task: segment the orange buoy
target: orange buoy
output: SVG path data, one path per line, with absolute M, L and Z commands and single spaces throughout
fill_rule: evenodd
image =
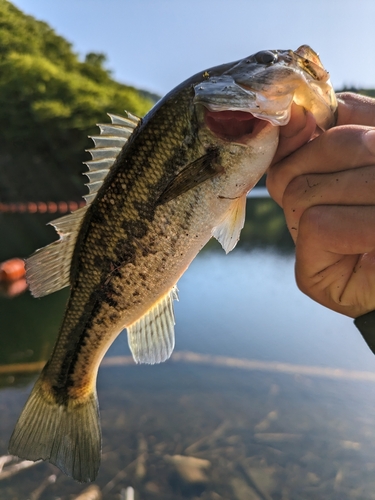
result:
M 3 281 L 10 282 L 15 281 L 25 276 L 25 264 L 23 260 L 19 258 L 12 258 L 0 264 L 0 282 Z
M 8 298 L 13 298 L 21 294 L 27 290 L 28 286 L 25 278 L 21 278 L 14 281 L 0 281 L 0 296 Z

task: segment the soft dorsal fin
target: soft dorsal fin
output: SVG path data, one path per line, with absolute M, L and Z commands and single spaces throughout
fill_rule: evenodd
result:
M 173 300 L 178 300 L 178 293 L 177 288 L 175 285 L 171 290 L 154 305 L 147 313 L 134 323 L 127 327 L 128 341 L 131 352 L 136 363 L 143 363 L 150 364 L 161 363 L 170 357 L 173 351 L 175 343 L 174 330 L 174 323 L 175 325 L 173 306 Z
M 35 297 L 39 297 L 47 295 L 63 288 L 69 284 L 71 261 L 78 232 L 87 207 L 85 206 L 68 215 L 50 222 L 49 224 L 55 227 L 60 239 L 43 248 L 38 250 L 26 260 L 26 275 L 28 284 L 31 292 Z
M 88 206 L 93 200 L 122 148 L 141 120 L 128 112 L 126 117 L 109 114 L 112 124 L 99 124 L 100 136 L 92 137 L 96 148 L 88 150 L 93 158 L 85 164 L 90 168 L 86 174 L 90 181 L 87 185 L 89 189 L 89 194 L 85 196 L 86 206 L 70 214 L 48 223 L 55 227 L 60 239 L 43 248 L 36 251 L 31 257 L 26 260 L 26 275 L 31 293 L 36 297 L 44 296 L 59 290 L 70 284 L 70 271 L 72 257 L 80 227 Z
M 240 237 L 241 231 L 244 225 L 246 212 L 246 194 L 234 200 L 230 205 L 221 223 L 213 229 L 212 234 L 221 244 L 226 253 L 229 253 L 236 245 Z

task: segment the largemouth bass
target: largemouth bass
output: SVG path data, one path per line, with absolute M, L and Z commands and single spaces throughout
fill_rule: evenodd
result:
M 93 138 L 95 145 L 87 174 L 90 180 L 86 206 L 52 223 L 61 238 L 36 253 L 26 261 L 28 281 L 32 294 L 39 297 L 70 285 L 71 291 L 61 329 L 52 354 L 34 387 L 11 437 L 9 451 L 13 455 L 32 460 L 46 459 L 79 481 L 95 480 L 100 463 L 101 437 L 96 389 L 96 376 L 102 358 L 118 334 L 126 328 L 131 351 L 137 363 L 159 363 L 170 357 L 174 347 L 174 325 L 173 302 L 177 297 L 177 282 L 201 248 L 214 235 L 227 253 L 235 247 L 244 223 L 246 196 L 270 165 L 278 145 L 279 128 L 288 122 L 293 101 L 314 113 L 318 126 L 324 130 L 333 125 L 335 120 L 336 99 L 327 74 L 315 52 L 306 45 L 296 51 L 266 50 L 236 62 L 205 70 L 182 83 L 163 98 L 144 118 L 111 116 L 112 125 L 100 125 L 101 135 Z

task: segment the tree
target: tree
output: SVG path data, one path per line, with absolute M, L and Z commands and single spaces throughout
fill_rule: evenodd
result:
M 145 115 L 154 102 L 132 87 L 120 84 L 112 79 L 109 71 L 104 68 L 105 54 L 89 53 L 82 63 L 72 49 L 71 44 L 57 34 L 46 24 L 24 14 L 6 0 L 0 0 L 0 128 L 1 132 L 0 151 L 1 180 L 0 185 L 0 202 L 41 201 L 55 201 L 78 198 L 88 191 L 80 174 L 84 169 L 81 162 L 89 158 L 85 150 L 92 146 L 86 136 L 98 133 L 95 124 L 99 122 L 108 122 L 107 112 L 122 114 L 125 109 L 139 116 Z

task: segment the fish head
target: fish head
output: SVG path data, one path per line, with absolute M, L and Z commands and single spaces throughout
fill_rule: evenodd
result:
M 324 131 L 335 124 L 337 103 L 334 91 L 329 78 L 329 74 L 324 68 L 317 54 L 306 44 L 295 50 L 264 50 L 234 63 L 225 66 L 222 71 L 217 67 L 203 73 L 203 80 L 194 86 L 194 103 L 203 106 L 205 123 L 214 134 L 230 140 L 237 137 L 241 140 L 263 130 L 265 126 L 263 122 L 267 122 L 275 126 L 284 126 L 290 121 L 292 102 L 303 107 L 314 115 L 317 125 Z

